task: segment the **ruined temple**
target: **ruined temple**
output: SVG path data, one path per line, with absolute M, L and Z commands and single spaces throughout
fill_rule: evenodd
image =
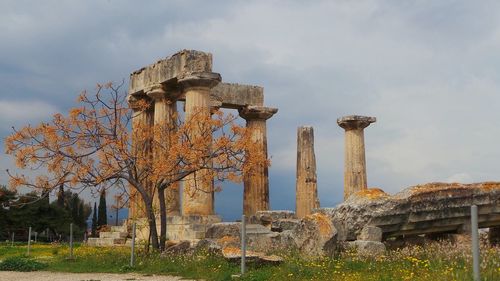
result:
M 352 115 L 338 118 L 336 123 L 345 131 L 344 154 L 344 201 L 334 208 L 320 208 L 317 186 L 316 161 L 314 149 L 314 135 L 312 126 L 302 126 L 297 129 L 296 202 L 296 211 L 271 211 L 269 204 L 269 183 L 267 166 L 260 167 L 258 171 L 244 176 L 243 213 L 249 218 L 247 228 L 249 249 L 267 251 L 295 248 L 307 255 L 332 255 L 342 245 L 346 247 L 355 247 L 359 252 L 382 253 L 385 249 L 384 241 L 388 239 L 422 235 L 450 233 L 470 233 L 470 205 L 477 205 L 479 210 L 479 228 L 490 228 L 490 242 L 500 243 L 500 183 L 490 182 L 473 184 L 437 183 L 413 186 L 392 196 L 377 188 L 369 188 L 367 177 L 364 135 L 364 130 L 376 121 L 375 117 Z M 208 115 L 213 108 L 238 109 L 239 116 L 246 120 L 246 127 L 252 131 L 252 137 L 267 157 L 267 132 L 266 121 L 279 110 L 264 105 L 264 92 L 261 86 L 235 84 L 222 82 L 221 75 L 212 71 L 212 54 L 190 50 L 183 50 L 171 56 L 133 72 L 130 76 L 128 100 L 134 112 L 133 127 L 175 122 L 170 118 L 178 109 L 178 103 L 184 103 L 185 116 L 190 116 L 195 108 L 205 108 Z M 186 178 L 181 194 L 179 186 L 167 189 L 167 236 L 174 241 L 187 240 L 206 247 L 234 249 L 237 245 L 242 223 L 220 223 L 221 219 L 214 212 L 214 192 L 213 181 L 203 182 L 201 189 L 206 192 L 194 192 L 194 178 Z M 140 224 L 138 239 L 148 239 L 147 223 L 141 201 L 132 188 L 130 200 L 129 220 Z M 105 244 L 122 243 L 127 235 L 127 226 L 101 234 L 101 239 L 109 239 Z M 150 106 L 146 108 L 134 106 L 140 100 L 146 100 Z M 143 143 L 134 143 L 133 147 L 141 147 Z
M 172 113 L 178 111 L 178 103 L 183 102 L 186 117 L 193 113 L 195 109 L 204 108 L 207 115 L 214 108 L 238 109 L 239 116 L 246 120 L 246 127 L 252 131 L 252 139 L 259 144 L 260 149 L 267 156 L 267 135 L 266 120 L 272 117 L 278 110 L 274 108 L 264 106 L 264 92 L 262 86 L 244 85 L 223 82 L 220 74 L 212 71 L 212 54 L 191 50 L 184 50 L 131 73 L 129 85 L 128 100 L 134 111 L 132 130 L 137 126 L 151 126 L 155 124 L 168 124 L 176 120 L 171 120 Z M 208 181 L 201 183 L 195 183 L 194 175 L 190 175 L 183 183 L 182 194 L 180 187 L 167 188 L 169 237 L 176 239 L 195 239 L 204 237 L 205 226 L 221 220 L 214 212 L 214 190 L 213 181 Z M 243 207 L 245 215 L 253 215 L 258 211 L 269 210 L 269 190 L 268 167 L 264 166 L 248 175 L 244 175 L 244 184 Z M 130 208 L 130 219 L 137 220 L 145 217 L 141 201 L 131 189 Z M 146 109 L 133 106 L 140 100 L 147 100 L 152 105 Z

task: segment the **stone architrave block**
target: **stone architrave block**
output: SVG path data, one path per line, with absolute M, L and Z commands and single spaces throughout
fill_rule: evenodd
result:
M 378 227 L 374 226 L 365 226 L 361 231 L 361 232 L 358 237 L 358 240 L 365 241 L 370 241 L 381 242 L 382 240 L 382 229 Z

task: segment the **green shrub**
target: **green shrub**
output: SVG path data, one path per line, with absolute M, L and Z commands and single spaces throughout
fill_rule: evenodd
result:
M 24 257 L 18 256 L 12 256 L 14 257 L 9 257 L 4 260 L 0 263 L 0 271 L 24 271 L 22 272 L 31 271 L 35 271 L 40 270 L 46 267 L 47 267 L 47 265 L 36 261 L 32 259 Z

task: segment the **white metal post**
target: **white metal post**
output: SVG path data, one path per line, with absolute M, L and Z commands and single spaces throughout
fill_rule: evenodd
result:
M 472 243 L 473 265 L 473 273 L 474 281 L 480 281 L 480 258 L 479 245 L 478 222 L 478 208 L 476 205 L 472 205 L 471 208 L 471 231 L 472 231 L 471 235 Z
M 70 242 L 69 240 L 70 244 L 70 257 L 68 258 L 73 259 L 73 223 L 70 223 Z
M 29 229 L 28 238 L 28 243 L 27 254 L 29 257 L 30 253 L 31 239 L 31 231 L 32 229 L 30 225 Z
M 131 267 L 135 266 L 134 265 L 135 246 L 136 228 L 136 222 L 133 223 L 132 234 L 131 249 L 130 266 Z
M 246 219 L 245 215 L 242 215 L 241 228 L 241 275 L 244 275 L 246 270 Z

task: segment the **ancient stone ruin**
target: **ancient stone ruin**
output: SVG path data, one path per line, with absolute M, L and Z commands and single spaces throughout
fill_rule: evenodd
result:
M 365 151 L 364 129 L 376 121 L 375 117 L 352 115 L 339 118 L 337 123 L 345 132 L 344 179 L 344 201 L 334 208 L 319 208 L 313 127 L 309 126 L 299 127 L 297 131 L 296 211 L 270 211 L 268 168 L 264 166 L 256 173 L 244 177 L 243 213 L 247 216 L 248 248 L 253 251 L 268 252 L 296 249 L 307 256 L 332 255 L 345 248 L 354 248 L 361 254 L 380 254 L 385 251 L 387 239 L 398 239 L 421 235 L 460 233 L 470 233 L 470 205 L 477 205 L 479 209 L 479 227 L 490 228 L 490 242 L 500 243 L 500 183 L 492 182 L 472 184 L 444 183 L 433 183 L 411 187 L 391 196 L 378 188 L 368 188 Z M 173 122 L 168 117 L 177 110 L 178 102 L 184 102 L 185 113 L 188 117 L 195 107 L 212 108 L 223 108 L 236 109 L 253 133 L 253 140 L 259 144 L 261 150 L 267 155 L 267 134 L 266 121 L 276 113 L 278 109 L 264 106 L 263 87 L 222 82 L 221 75 L 212 71 L 212 57 L 210 53 L 188 50 L 184 50 L 134 72 L 130 75 L 129 102 L 135 114 L 133 127 Z M 214 191 L 212 182 L 203 183 L 206 192 L 192 193 L 192 184 L 188 179 L 181 194 L 179 188 L 169 189 L 167 197 L 168 215 L 167 219 L 169 239 L 173 241 L 188 241 L 169 251 L 200 247 L 226 254 L 234 258 L 238 252 L 241 227 L 241 222 L 220 222 L 220 218 L 214 213 Z M 129 222 L 144 222 L 138 238 L 145 239 L 149 236 L 141 201 L 131 190 Z M 124 242 L 127 226 L 101 234 L 101 240 L 91 242 L 100 245 Z M 141 99 L 152 103 L 151 107 L 144 110 L 134 106 Z M 142 143 L 135 143 L 134 147 L 141 147 Z
M 135 122 L 142 122 L 142 126 L 157 124 L 169 124 L 176 120 L 170 120 L 173 112 L 177 112 L 178 102 L 184 102 L 185 116 L 193 115 L 194 109 L 205 108 L 208 115 L 211 108 L 225 108 L 238 110 L 240 116 L 246 120 L 246 125 L 252 132 L 252 139 L 258 143 L 261 150 L 267 155 L 267 137 L 266 120 L 272 117 L 278 110 L 274 108 L 264 106 L 264 95 L 262 87 L 256 86 L 224 83 L 219 73 L 212 72 L 212 55 L 208 53 L 189 50 L 184 50 L 167 58 L 133 72 L 130 77 L 129 88 L 129 102 L 134 109 L 134 104 L 141 100 L 151 101 L 152 107 L 145 110 L 137 108 L 134 113 L 136 117 L 132 126 L 141 126 Z M 221 220 L 214 212 L 214 190 L 213 181 L 209 181 L 195 187 L 194 179 L 190 176 L 184 182 L 182 195 L 179 187 L 167 189 L 168 223 L 168 234 L 170 238 L 178 240 L 203 238 L 205 229 L 210 224 Z M 257 171 L 244 177 L 244 213 L 248 216 L 260 211 L 269 209 L 269 190 L 268 167 L 262 167 Z M 132 191 L 130 206 L 130 219 L 140 219 L 145 217 L 141 201 Z

